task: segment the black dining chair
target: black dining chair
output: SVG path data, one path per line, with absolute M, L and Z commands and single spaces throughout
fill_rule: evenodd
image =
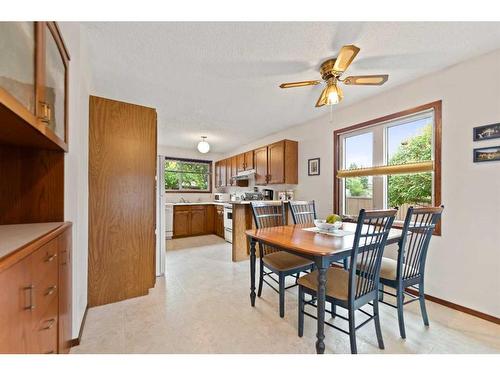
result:
M 380 302 L 397 309 L 400 334 L 403 339 L 406 338 L 403 310 L 404 305 L 419 300 L 420 306 L 423 321 L 425 326 L 429 326 L 429 322 L 425 304 L 424 285 L 424 281 L 425 265 L 429 244 L 436 226 L 441 218 L 444 206 L 439 207 L 432 207 L 416 208 L 410 207 L 407 212 L 403 227 L 403 232 L 399 244 L 397 260 L 384 257 L 382 258 L 380 274 L 381 293 L 390 295 L 396 298 L 396 305 L 387 302 L 380 298 Z M 418 284 L 418 298 L 408 292 L 407 288 L 416 286 Z M 382 289 L 384 285 L 396 289 L 396 295 Z M 409 298 L 405 302 L 405 296 Z
M 397 210 L 393 209 L 389 210 L 366 211 L 362 209 L 359 214 L 350 255 L 350 266 L 348 270 L 336 266 L 330 267 L 327 271 L 326 294 L 325 300 L 331 303 L 333 307 L 331 311 L 332 317 L 338 317 L 349 322 L 347 331 L 329 322 L 324 323 L 329 326 L 349 335 L 351 352 L 353 354 L 357 353 L 356 331 L 373 319 L 379 348 L 384 349 L 379 317 L 378 296 L 379 275 L 381 262 L 388 235 L 393 223 Z M 304 310 L 306 305 L 317 307 L 315 303 L 318 284 L 318 271 L 314 271 L 298 279 L 299 289 L 298 332 L 299 337 L 303 337 L 304 321 L 304 314 L 315 319 L 318 318 Z M 354 313 L 358 310 L 369 317 L 356 326 Z M 337 314 L 335 306 L 341 307 L 348 310 L 348 317 Z M 371 314 L 361 308 L 371 302 L 373 303 L 373 313 Z M 305 300 L 305 294 L 312 296 L 310 300 Z
M 313 224 L 315 219 L 317 219 L 317 216 L 315 206 L 315 200 L 309 201 L 289 201 L 289 206 L 294 224 L 305 224 L 309 223 Z
M 285 290 L 297 285 L 296 282 L 286 288 L 285 281 L 286 276 L 294 276 L 296 281 L 300 277 L 300 273 L 309 271 L 314 266 L 312 261 L 259 242 L 259 250 L 260 270 L 258 292 L 257 294 L 260 298 L 264 282 L 279 294 L 279 311 L 280 317 L 284 317 L 285 309 Z M 285 225 L 285 215 L 284 204 L 280 202 L 268 202 L 261 201 L 257 202 L 251 202 L 252 210 L 257 229 Z M 267 281 L 267 277 L 278 285 L 278 290 Z M 276 274 L 279 279 L 275 279 L 272 274 Z

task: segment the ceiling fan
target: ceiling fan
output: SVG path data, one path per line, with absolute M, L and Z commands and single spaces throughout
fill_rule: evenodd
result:
M 341 49 L 337 57 L 324 61 L 320 67 L 320 72 L 322 79 L 326 84 L 316 104 L 316 108 L 326 105 L 338 104 L 343 98 L 343 93 L 338 84 L 340 82 L 347 85 L 373 85 L 378 86 L 383 84 L 387 81 L 389 76 L 387 74 L 377 75 L 371 75 L 351 76 L 341 79 L 342 74 L 346 71 L 360 50 L 359 48 L 353 45 L 344 45 Z M 279 88 L 290 88 L 317 85 L 323 82 L 320 80 L 309 80 L 296 82 L 282 83 Z

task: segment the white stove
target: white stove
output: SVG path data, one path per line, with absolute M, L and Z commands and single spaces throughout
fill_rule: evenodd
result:
M 231 204 L 225 204 L 224 207 L 224 237 L 227 242 L 232 243 L 232 213 L 233 209 Z

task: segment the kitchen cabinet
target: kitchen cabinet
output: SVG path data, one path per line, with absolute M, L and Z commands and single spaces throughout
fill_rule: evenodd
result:
M 26 353 L 37 354 L 68 353 L 71 342 L 71 276 L 70 272 L 71 244 L 71 223 L 43 223 L 37 224 L 13 225 L 1 227 L 2 235 L 9 238 L 9 231 L 17 236 L 21 235 L 26 237 L 25 245 L 0 259 L 0 347 L 0 353 Z M 39 227 L 50 228 L 49 232 L 40 237 Z M 30 231 L 37 232 L 30 237 Z M 11 242 L 19 239 L 10 238 Z
M 214 233 L 214 210 L 213 205 L 176 205 L 174 208 L 174 219 L 173 228 L 174 226 L 173 237 L 175 238 L 202 235 Z
M 255 175 L 255 185 L 263 185 L 267 183 L 267 176 L 268 152 L 268 148 L 269 147 L 265 146 L 258 149 L 254 150 L 254 168 L 256 172 Z
M 5 144 L 12 144 L 46 149 L 67 151 L 68 138 L 67 129 L 67 98 L 69 56 L 56 22 L 5 22 L 0 25 L 0 54 L 10 57 L 0 61 L 0 121 L 2 125 L 0 129 L 0 141 Z
M 237 158 L 238 157 L 234 156 L 230 158 L 231 164 L 230 184 L 232 187 L 232 185 L 236 185 L 236 181 L 234 178 L 237 174 Z
M 220 187 L 223 187 L 227 185 L 227 177 L 226 160 L 222 160 L 218 163 L 220 163 Z
M 215 234 L 220 237 L 224 239 L 224 209 L 222 205 L 216 205 L 215 208 Z
M 245 153 L 243 153 L 236 156 L 237 164 L 237 173 L 240 172 L 245 171 Z
M 215 173 L 215 187 L 217 188 L 221 187 L 221 166 L 220 161 L 218 161 L 216 162 L 215 163 L 214 169 Z
M 254 152 L 252 149 L 251 151 L 245 152 L 244 155 L 244 170 L 249 170 L 254 169 Z
M 207 233 L 206 228 L 207 227 L 206 222 L 207 215 L 206 214 L 206 206 L 191 206 L 190 215 L 191 213 L 190 222 L 191 227 L 190 230 L 190 235 L 194 236 L 198 235 L 202 235 Z

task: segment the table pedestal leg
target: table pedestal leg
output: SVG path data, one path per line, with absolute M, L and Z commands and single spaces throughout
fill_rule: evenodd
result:
M 318 270 L 318 278 L 317 301 L 317 335 L 316 348 L 317 354 L 323 354 L 325 350 L 324 337 L 325 339 L 324 332 L 325 304 L 326 280 L 326 276 L 327 268 L 325 268 L 323 264 L 317 264 Z
M 251 305 L 252 307 L 255 306 L 256 293 L 255 292 L 255 279 L 256 257 L 256 243 L 255 239 L 252 238 L 250 241 L 250 271 L 251 285 L 250 289 L 251 291 L 250 295 Z

